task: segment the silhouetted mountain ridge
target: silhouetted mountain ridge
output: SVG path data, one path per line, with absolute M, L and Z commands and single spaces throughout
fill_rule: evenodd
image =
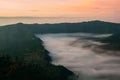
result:
M 120 24 L 118 23 L 104 22 L 105 21 L 94 20 L 96 21 L 92 21 L 77 23 L 62 23 L 48 24 L 49 23 L 45 24 L 36 24 L 38 23 L 32 24 L 26 24 L 20 23 L 4 26 L 5 27 L 13 27 L 18 28 L 16 27 L 26 28 L 30 30 L 31 32 L 36 33 L 44 33 L 42 34 L 47 33 L 75 33 L 79 32 L 88 33 L 105 34 L 108 33 L 106 34 L 116 33 L 120 33 Z

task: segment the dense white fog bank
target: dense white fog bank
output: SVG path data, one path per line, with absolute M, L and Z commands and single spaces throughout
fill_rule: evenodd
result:
M 93 41 L 92 39 L 87 39 L 87 37 L 97 37 L 102 38 L 100 37 L 105 37 L 109 36 L 109 34 L 105 35 L 96 35 L 90 34 L 76 33 L 72 34 L 68 33 L 70 34 L 47 34 L 43 35 L 37 34 L 36 36 L 43 40 L 45 48 L 50 52 L 50 56 L 51 56 L 53 60 L 52 63 L 58 65 L 62 65 L 69 69 L 70 70 L 76 73 L 77 76 L 78 74 L 78 80 L 120 80 L 120 58 L 118 57 L 106 55 L 102 55 L 96 54 L 98 52 L 94 52 L 92 49 L 96 47 L 83 47 L 86 45 L 102 45 L 102 43 Z

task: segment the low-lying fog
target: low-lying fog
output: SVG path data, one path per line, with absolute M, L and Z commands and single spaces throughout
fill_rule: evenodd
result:
M 77 33 L 71 34 L 73 33 L 68 33 L 66 34 L 47 34 L 43 35 L 37 34 L 36 36 L 43 40 L 45 48 L 50 52 L 50 56 L 51 56 L 53 60 L 52 63 L 58 65 L 62 65 L 64 66 L 75 73 L 77 76 L 78 74 L 78 80 L 120 80 L 120 58 L 118 57 L 106 55 L 102 55 L 96 54 L 98 52 L 94 52 L 92 49 L 96 47 L 94 45 L 102 45 L 102 43 L 96 42 L 89 38 L 100 38 L 110 36 L 108 35 L 97 35 L 89 34 Z M 87 46 L 89 45 L 93 45 L 94 46 Z M 88 38 L 90 39 L 87 39 Z M 88 47 L 85 47 L 86 46 Z

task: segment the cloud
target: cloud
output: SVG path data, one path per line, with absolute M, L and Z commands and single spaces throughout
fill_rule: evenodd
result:
M 29 10 L 27 11 L 34 12 L 39 12 L 39 10 Z
M 97 52 L 92 51 L 92 47 L 90 48 L 83 48 L 83 45 L 88 45 L 94 43 L 95 45 L 94 41 L 84 40 L 79 37 L 79 39 L 78 40 L 78 36 L 82 35 L 85 36 L 89 36 L 90 38 L 90 34 L 85 34 L 73 33 L 69 34 L 71 33 L 67 34 L 49 34 L 37 36 L 39 37 L 44 41 L 44 45 L 47 50 L 50 51 L 50 56 L 51 56 L 53 60 L 52 62 L 57 65 L 63 65 L 69 69 L 75 72 L 76 73 L 85 80 L 92 80 L 109 79 L 113 79 L 109 76 L 112 76 L 120 74 L 120 66 L 119 61 L 120 63 L 120 59 L 118 56 L 118 58 L 114 56 L 103 55 L 98 53 L 98 54 L 96 54 Z M 91 37 L 94 37 L 96 35 L 91 35 Z M 73 44 L 71 45 L 70 45 L 71 43 Z M 97 34 L 96 36 L 98 36 Z M 101 44 L 100 42 L 99 44 Z M 96 48 L 95 46 L 94 48 Z M 79 74 L 80 72 L 80 76 Z M 82 77 L 81 75 L 82 73 Z M 73 43 L 74 42 L 74 45 Z

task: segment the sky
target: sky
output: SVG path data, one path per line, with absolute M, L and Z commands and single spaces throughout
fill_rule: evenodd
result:
M 16 16 L 25 16 L 42 17 L 82 17 L 99 18 L 112 18 L 116 19 L 120 21 L 120 0 L 0 0 L 0 16 L 13 16 L 11 17 Z

